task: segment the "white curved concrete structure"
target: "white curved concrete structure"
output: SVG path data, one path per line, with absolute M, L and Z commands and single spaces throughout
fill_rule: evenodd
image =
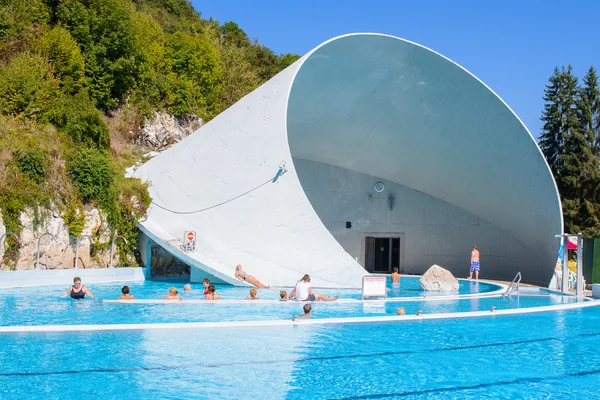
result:
M 153 205 L 141 227 L 152 239 L 192 266 L 192 281 L 207 275 L 230 284 L 242 284 L 233 277 L 235 265 L 242 262 L 246 271 L 270 285 L 292 285 L 303 273 L 310 273 L 315 287 L 359 287 L 365 270 L 368 237 L 396 238 L 396 262 L 405 273 L 422 273 L 435 262 L 459 276 L 467 275 L 471 246 L 478 245 L 482 256 L 481 277 L 510 280 L 519 269 L 527 282 L 547 283 L 551 277 L 558 247 L 553 236 L 562 232 L 562 214 L 558 193 L 549 169 L 531 134 L 502 100 L 468 71 L 433 51 L 402 39 L 376 34 L 355 34 L 338 37 L 321 45 L 178 144 L 149 161 L 136 171 L 136 175 L 151 182 L 150 192 L 156 204 L 175 211 L 193 211 L 227 203 L 198 213 L 176 214 Z M 185 229 L 198 232 L 197 250 L 185 254 L 178 248 Z M 289 171 L 275 182 L 256 188 L 274 176 L 282 160 Z M 384 184 L 383 192 L 374 191 L 376 181 Z

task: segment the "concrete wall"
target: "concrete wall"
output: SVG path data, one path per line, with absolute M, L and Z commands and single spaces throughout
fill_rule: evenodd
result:
M 460 278 L 469 274 L 470 253 L 473 245 L 477 245 L 481 253 L 481 277 L 511 280 L 518 271 L 526 269 L 539 256 L 535 251 L 492 224 L 456 206 L 409 188 L 383 179 L 325 164 L 294 158 L 295 167 L 306 194 L 320 218 L 336 239 L 353 258 L 358 257 L 361 265 L 365 266 L 363 237 L 379 234 L 401 235 L 404 242 L 401 246 L 401 265 L 405 273 L 422 273 L 433 264 L 441 265 Z M 377 193 L 374 189 L 375 182 L 384 182 L 385 192 Z M 390 211 L 388 198 L 391 194 L 394 198 L 393 209 Z M 346 220 L 352 223 L 352 229 L 345 228 Z
M 40 270 L 8 271 L 0 272 L 0 288 L 21 287 L 49 285 L 68 285 L 73 283 L 73 278 L 79 276 L 85 284 L 102 283 L 121 282 L 144 281 L 144 268 L 134 267 L 132 268 L 113 268 L 89 269 Z

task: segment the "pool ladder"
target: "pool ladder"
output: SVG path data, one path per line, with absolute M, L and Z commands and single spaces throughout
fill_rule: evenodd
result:
M 521 279 L 521 272 L 518 272 L 509 286 L 503 295 L 503 297 L 508 297 L 512 295 L 515 291 L 517 293 L 517 297 L 519 297 L 519 286 Z

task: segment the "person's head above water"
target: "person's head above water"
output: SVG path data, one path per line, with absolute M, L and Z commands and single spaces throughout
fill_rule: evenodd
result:
M 78 285 L 81 284 L 81 278 L 76 276 L 77 277 L 74 277 L 73 281 L 74 285 Z
M 257 290 L 255 288 L 251 288 L 249 292 L 250 292 L 250 295 L 252 298 L 256 297 L 257 293 Z
M 192 291 L 192 288 L 190 284 L 185 284 L 183 290 L 185 291 L 183 292 L 188 292 Z
M 215 293 L 216 289 L 214 285 L 210 284 L 212 285 L 209 285 L 207 289 L 209 293 Z
M 207 277 L 205 277 L 202 282 L 203 282 L 204 286 L 207 287 L 208 287 L 209 284 L 210 286 L 210 279 Z
M 282 290 L 281 289 L 280 294 L 281 299 L 286 299 L 288 295 L 287 292 L 288 291 Z
M 169 294 L 173 296 L 177 295 L 178 293 L 177 289 L 175 287 L 171 287 L 169 290 Z
M 403 307 L 399 307 L 397 310 L 397 315 L 405 315 L 405 308 Z
M 393 270 L 394 273 L 398 273 L 398 267 L 394 267 Z
M 312 309 L 311 305 L 309 304 L 305 304 L 303 307 L 304 313 L 306 314 L 310 314 Z
M 122 291 L 121 289 L 122 293 L 122 294 L 126 295 L 130 293 L 130 288 L 127 286 L 123 286 Z

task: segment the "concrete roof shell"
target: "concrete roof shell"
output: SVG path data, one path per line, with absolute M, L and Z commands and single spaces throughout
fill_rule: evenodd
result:
M 386 179 L 448 202 L 499 227 L 540 257 L 541 265 L 551 264 L 557 248 L 553 235 L 562 232 L 562 215 L 557 190 L 549 169 L 531 134 L 507 105 L 490 89 L 466 70 L 439 54 L 406 40 L 378 34 L 351 34 L 328 40 L 182 141 L 140 167 L 135 175 L 151 182 L 150 191 L 155 202 L 174 210 L 193 210 L 209 207 L 259 185 L 274 173 L 282 160 L 287 161 L 288 173 L 274 185 L 267 185 L 232 202 L 206 212 L 176 215 L 153 205 L 140 227 L 163 247 L 213 278 L 234 284 L 241 284 L 232 277 L 236 263 L 241 263 L 272 285 L 291 284 L 304 273 L 310 273 L 316 286 L 359 286 L 364 270 L 350 257 L 325 228 L 306 197 L 293 165 L 291 156 L 336 166 Z M 196 251 L 183 254 L 176 245 L 184 230 L 197 230 L 199 238 Z

